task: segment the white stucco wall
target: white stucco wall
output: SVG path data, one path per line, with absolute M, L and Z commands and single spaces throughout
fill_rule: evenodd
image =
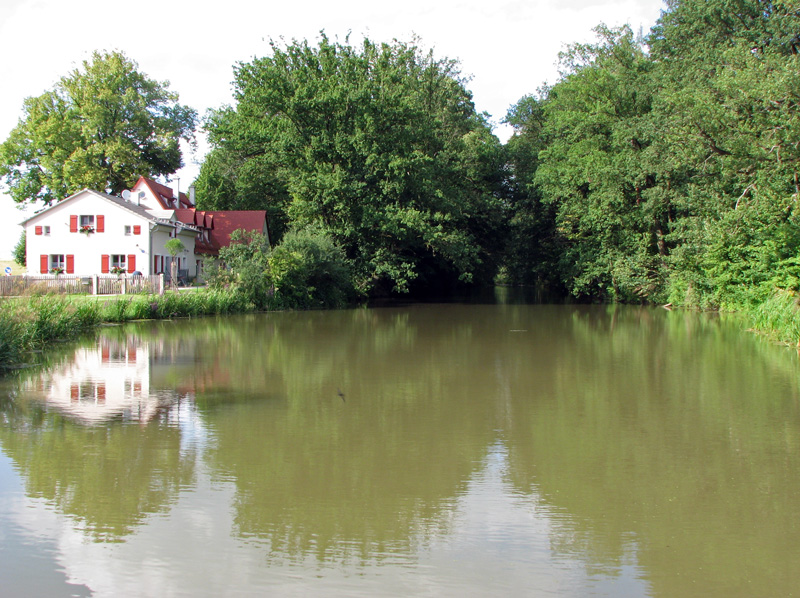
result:
M 82 192 L 73 198 L 55 206 L 25 222 L 26 238 L 27 269 L 29 274 L 40 274 L 40 255 L 74 255 L 74 274 L 79 275 L 95 274 L 101 272 L 101 255 L 115 255 L 136 256 L 136 269 L 149 274 L 140 266 L 145 266 L 149 243 L 149 222 L 146 218 L 126 210 L 90 192 Z M 94 225 L 97 230 L 99 214 L 104 216 L 104 231 L 87 234 L 79 232 L 70 232 L 70 215 L 82 216 L 92 214 L 95 218 Z M 37 225 L 43 227 L 43 235 L 35 234 Z M 134 234 L 134 226 L 140 227 L 140 234 Z M 130 226 L 130 234 L 125 233 L 125 226 Z M 50 227 L 47 235 L 45 227 Z
M 48 270 L 53 264 L 53 256 L 64 256 L 65 272 L 67 265 L 67 256 L 74 256 L 74 275 L 85 276 L 102 273 L 102 255 L 124 255 L 127 270 L 131 256 L 135 256 L 135 269 L 146 275 L 169 271 L 170 256 L 164 245 L 176 233 L 174 211 L 158 210 L 157 217 L 165 219 L 169 223 L 157 223 L 147 216 L 138 214 L 112 201 L 90 191 L 83 191 L 46 210 L 25 222 L 27 272 L 32 275 L 41 273 L 41 255 L 48 255 Z M 196 260 L 194 254 L 197 231 L 178 226 L 177 236 L 187 249 L 179 256 L 179 269 L 189 271 L 189 278 L 197 275 Z M 78 217 L 78 227 L 80 231 L 80 215 L 93 215 L 95 232 L 88 234 L 70 231 L 70 219 L 73 215 Z M 99 215 L 104 216 L 104 232 L 97 231 Z M 42 227 L 42 234 L 36 235 L 36 227 Z M 141 234 L 134 234 L 138 226 Z
M 172 227 L 168 227 L 163 225 L 157 225 L 152 232 L 152 238 L 150 266 L 151 270 L 155 268 L 156 258 L 159 258 L 159 273 L 160 271 L 161 257 L 165 258 L 162 262 L 166 265 L 163 271 L 168 273 L 169 269 L 168 265 L 171 258 L 170 254 L 165 247 L 166 243 L 171 239 L 170 232 L 176 230 Z M 196 231 L 180 228 L 177 237 L 182 242 L 186 249 L 178 256 L 179 262 L 179 269 L 184 270 L 189 270 L 189 276 L 194 277 L 197 275 L 194 256 L 196 235 Z

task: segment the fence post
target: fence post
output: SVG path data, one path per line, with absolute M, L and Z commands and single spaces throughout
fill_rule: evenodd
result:
M 98 286 L 98 275 L 94 274 L 91 279 L 92 281 L 92 295 L 97 295 L 99 291 Z
M 127 293 L 127 277 L 122 276 L 122 279 L 121 292 L 123 295 Z
M 159 277 L 159 295 L 163 295 L 165 291 L 164 276 L 163 272 L 158 275 Z

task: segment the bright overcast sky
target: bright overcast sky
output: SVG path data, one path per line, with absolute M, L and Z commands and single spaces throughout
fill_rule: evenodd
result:
M 490 113 L 500 139 L 505 141 L 510 133 L 499 124 L 508 109 L 524 95 L 535 92 L 544 82 L 555 83 L 557 54 L 566 44 L 593 39 L 591 29 L 599 23 L 610 25 L 628 24 L 646 33 L 661 14 L 663 0 L 425 0 L 382 2 L 378 0 L 308 0 L 304 2 L 235 0 L 210 3 L 185 0 L 144 0 L 116 2 L 107 0 L 0 0 L 0 82 L 0 141 L 5 140 L 20 117 L 23 100 L 52 88 L 56 81 L 90 57 L 93 50 L 120 50 L 138 63 L 140 70 L 153 79 L 170 82 L 170 89 L 179 93 L 181 103 L 194 107 L 202 117 L 207 109 L 231 102 L 232 65 L 269 53 L 268 39 L 316 39 L 321 30 L 341 40 L 350 32 L 353 43 L 365 35 L 374 41 L 409 40 L 416 34 L 425 48 L 433 48 L 437 56 L 459 59 L 478 110 Z M 18 223 L 26 217 L 7 195 L 0 194 L 0 259 L 8 259 L 20 233 Z M 185 168 L 179 173 L 184 191 L 196 176 L 203 155 L 184 155 Z

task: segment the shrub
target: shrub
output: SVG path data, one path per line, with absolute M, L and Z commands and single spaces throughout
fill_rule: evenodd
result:
M 354 292 L 350 268 L 344 252 L 327 233 L 315 226 L 287 232 L 280 245 L 274 249 L 269 260 L 269 264 L 275 291 L 272 303 L 274 307 L 289 308 L 332 308 L 343 307 L 352 299 Z
M 26 265 L 26 234 L 25 230 L 23 230 L 17 243 L 14 248 L 13 253 L 14 261 L 19 265 L 25 267 Z
M 247 303 L 251 304 L 257 309 L 265 309 L 269 306 L 272 293 L 272 282 L 270 273 L 269 254 L 269 248 L 265 237 L 260 233 L 238 229 L 231 234 L 231 245 L 220 250 L 220 257 L 226 265 L 226 270 L 219 271 L 213 283 L 214 288 L 233 288 Z

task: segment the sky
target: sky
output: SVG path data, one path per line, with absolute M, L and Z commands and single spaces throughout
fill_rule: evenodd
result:
M 139 70 L 155 80 L 171 82 L 169 88 L 179 94 L 181 103 L 195 108 L 201 116 L 209 109 L 232 103 L 233 65 L 269 54 L 269 41 L 304 39 L 315 42 L 323 29 L 328 37 L 357 43 L 365 36 L 376 42 L 419 38 L 423 49 L 433 49 L 436 56 L 459 60 L 478 111 L 489 113 L 499 139 L 506 141 L 512 132 L 501 122 L 509 107 L 525 95 L 535 93 L 543 84 L 556 82 L 558 53 L 568 44 L 593 40 L 592 28 L 601 23 L 611 26 L 627 24 L 646 33 L 656 21 L 664 7 L 663 0 L 406 0 L 400 3 L 371 0 L 309 0 L 293 2 L 270 0 L 228 0 L 214 3 L 191 0 L 145 0 L 114 2 L 103 0 L 0 0 L 0 141 L 5 140 L 22 115 L 23 99 L 49 91 L 60 78 L 80 66 L 96 50 L 119 50 L 138 63 Z M 22 230 L 18 224 L 34 211 L 20 211 L 0 185 L 0 259 L 9 259 Z M 184 153 L 185 167 L 177 173 L 182 191 L 195 179 L 207 147 L 200 133 L 197 153 Z

